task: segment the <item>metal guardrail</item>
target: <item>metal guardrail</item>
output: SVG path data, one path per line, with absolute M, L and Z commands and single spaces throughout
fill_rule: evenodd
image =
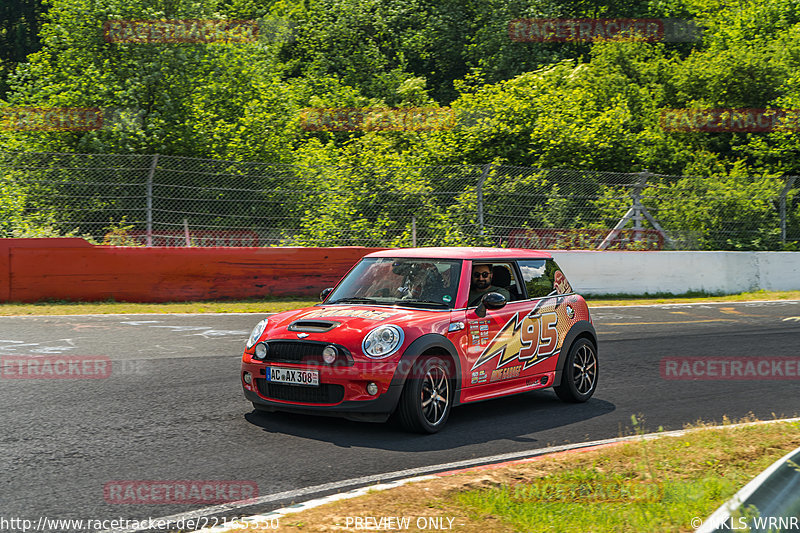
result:
M 697 533 L 708 533 L 737 530 L 756 532 L 781 531 L 800 531 L 800 448 L 797 448 L 774 463 L 744 487 L 718 509 L 697 529 Z

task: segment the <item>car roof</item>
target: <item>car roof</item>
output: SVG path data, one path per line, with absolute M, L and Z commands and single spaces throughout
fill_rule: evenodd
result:
M 422 248 L 410 248 L 392 249 L 375 252 L 366 255 L 365 257 L 391 257 L 439 259 L 551 259 L 551 254 L 547 251 L 518 248 L 465 247 L 424 247 Z

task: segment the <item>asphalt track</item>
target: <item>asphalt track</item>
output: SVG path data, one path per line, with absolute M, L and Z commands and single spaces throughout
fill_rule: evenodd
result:
M 431 436 L 411 435 L 392 424 L 369 424 L 319 417 L 254 413 L 241 394 L 238 375 L 243 341 L 259 315 L 115 315 L 0 318 L 0 356 L 60 355 L 106 357 L 113 363 L 106 379 L 0 379 L 0 473 L 0 518 L 143 519 L 177 514 L 206 507 L 202 505 L 149 504 L 127 505 L 106 502 L 104 485 L 119 480 L 235 480 L 256 482 L 260 497 L 338 481 L 562 444 L 609 438 L 632 433 L 631 415 L 642 418 L 645 430 L 679 429 L 689 421 L 719 422 L 751 415 L 764 419 L 800 415 L 798 380 L 748 377 L 736 380 L 664 379 L 660 362 L 667 357 L 800 357 L 800 301 L 596 308 L 591 312 L 599 335 L 600 385 L 594 397 L 584 405 L 563 404 L 548 390 L 456 408 L 443 432 Z M 229 515 L 255 514 L 284 506 L 291 498 L 276 498 L 264 504 L 229 511 Z

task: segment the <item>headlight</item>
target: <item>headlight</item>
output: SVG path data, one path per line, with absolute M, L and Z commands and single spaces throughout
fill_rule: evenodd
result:
M 246 348 L 249 349 L 256 343 L 266 328 L 268 324 L 268 319 L 263 319 L 255 326 L 250 335 L 248 339 L 246 344 Z
M 255 345 L 254 355 L 253 357 L 257 359 L 262 360 L 266 357 L 268 351 L 268 347 L 264 342 L 260 342 Z
M 366 335 L 362 343 L 362 350 L 364 354 L 371 358 L 378 359 L 388 357 L 397 351 L 403 343 L 404 334 L 402 329 L 396 325 L 388 324 L 377 327 Z
M 334 363 L 338 355 L 338 351 L 334 345 L 328 345 L 323 349 L 322 354 L 323 359 L 325 363 L 330 364 Z

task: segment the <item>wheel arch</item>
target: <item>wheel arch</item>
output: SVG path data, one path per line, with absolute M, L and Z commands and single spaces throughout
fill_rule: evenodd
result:
M 571 327 L 569 332 L 563 341 L 557 362 L 554 380 L 552 385 L 557 386 L 561 384 L 563 372 L 567 357 L 574 343 L 583 338 L 587 339 L 594 345 L 596 357 L 598 353 L 598 345 L 596 332 L 592 324 L 588 321 L 583 320 L 577 322 Z
M 394 377 L 391 383 L 404 383 L 421 358 L 429 356 L 438 356 L 449 360 L 452 365 L 452 378 L 454 382 L 454 388 L 453 405 L 458 405 L 459 401 L 462 381 L 461 364 L 457 349 L 449 339 L 442 335 L 433 333 L 429 333 L 421 336 L 411 343 L 402 355 Z

